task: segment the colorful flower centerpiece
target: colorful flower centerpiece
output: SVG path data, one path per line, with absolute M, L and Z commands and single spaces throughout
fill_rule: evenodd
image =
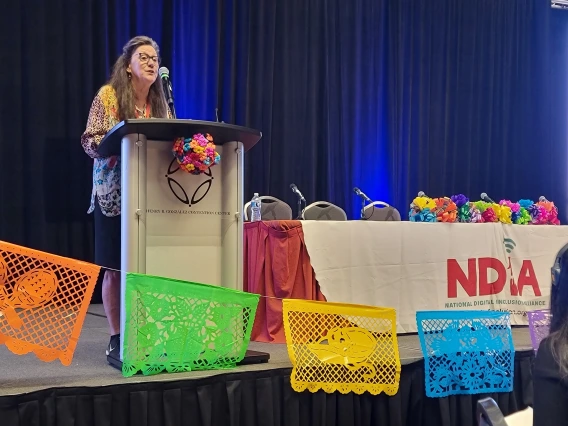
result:
M 443 222 L 478 223 L 496 223 L 526 225 L 561 225 L 558 216 L 558 209 L 553 202 L 547 200 L 543 197 L 537 202 L 527 199 L 522 199 L 517 202 L 513 202 L 509 200 L 502 200 L 498 203 L 479 201 L 471 202 L 464 194 L 458 194 L 450 197 L 443 197 L 432 199 L 428 197 L 418 197 L 413 200 L 409 214 L 409 220 L 416 222 L 434 221 Z
M 213 166 L 220 162 L 220 155 L 216 151 L 216 147 L 213 141 L 213 137 L 209 134 L 204 135 L 200 133 L 190 138 L 186 138 L 180 137 L 175 139 L 172 151 L 181 169 L 189 173 L 197 175 L 203 173 Z

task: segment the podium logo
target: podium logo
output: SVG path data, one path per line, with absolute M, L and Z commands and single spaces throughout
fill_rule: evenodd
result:
M 176 159 L 174 158 L 169 165 L 167 173 L 165 176 L 172 194 L 182 203 L 187 205 L 190 207 L 202 201 L 207 195 L 211 187 L 213 178 L 211 168 L 210 168 L 200 176 L 205 176 L 208 178 L 203 182 L 192 192 L 185 189 L 172 175 L 179 173 L 177 176 L 186 176 L 188 173 L 181 172 Z M 191 198 L 189 195 L 191 192 Z

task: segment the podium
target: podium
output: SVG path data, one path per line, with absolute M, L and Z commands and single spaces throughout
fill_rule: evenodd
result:
M 244 153 L 254 146 L 262 136 L 259 131 L 226 123 L 175 119 L 127 119 L 114 126 L 101 142 L 98 151 L 101 156 L 120 156 L 121 168 L 121 333 L 124 337 L 126 273 L 133 272 L 221 286 L 234 289 L 243 290 L 243 214 L 244 196 L 243 179 Z M 200 175 L 192 175 L 180 169 L 172 153 L 174 139 L 178 137 L 190 137 L 197 133 L 211 134 L 221 157 L 221 162 Z M 120 360 L 123 360 L 123 345 L 121 340 Z

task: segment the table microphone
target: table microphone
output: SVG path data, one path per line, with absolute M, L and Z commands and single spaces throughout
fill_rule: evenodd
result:
M 429 198 L 423 191 L 419 191 L 417 195 L 417 197 L 424 197 Z
M 487 195 L 487 193 L 483 192 L 480 196 L 482 200 L 490 203 L 497 204 L 496 202 Z
M 305 198 L 304 197 L 300 191 L 294 183 L 290 184 L 290 187 L 295 194 L 303 201 L 306 202 Z
M 539 202 L 549 202 L 545 196 L 540 196 L 539 198 Z
M 370 203 L 373 201 L 364 193 L 357 187 L 354 187 L 353 190 L 356 195 L 360 197 L 364 200 Z
M 176 116 L 174 102 L 172 85 L 169 76 L 169 72 L 168 68 L 164 67 L 159 67 L 159 75 L 162 81 L 163 86 L 166 99 L 173 117 L 175 120 Z

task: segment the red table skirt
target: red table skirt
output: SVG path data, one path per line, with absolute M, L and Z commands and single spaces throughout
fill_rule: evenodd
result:
M 252 333 L 251 340 L 262 342 L 285 343 L 285 337 L 282 316 L 282 301 L 277 299 L 289 298 L 325 301 L 315 277 L 304 241 L 304 235 L 300 221 L 269 221 L 265 222 L 244 223 L 244 291 L 255 293 L 265 296 L 260 298 Z

